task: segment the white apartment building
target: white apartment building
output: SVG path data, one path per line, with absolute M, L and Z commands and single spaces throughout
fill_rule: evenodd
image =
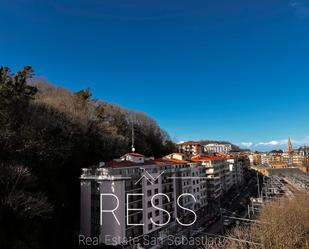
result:
M 270 162 L 270 158 L 269 154 L 265 153 L 261 154 L 261 164 L 269 164 Z
M 207 200 L 207 188 L 205 171 L 198 162 L 186 162 L 186 156 L 180 153 L 175 153 L 158 160 L 154 160 L 137 153 L 128 153 L 121 158 L 111 162 L 101 163 L 100 167 L 92 169 L 84 169 L 80 178 L 81 194 L 81 235 L 100 238 L 101 243 L 109 245 L 118 245 L 124 243 L 127 238 L 140 238 L 144 235 L 150 235 L 164 237 L 168 232 L 176 227 L 176 218 L 183 221 L 190 220 L 190 212 L 180 207 L 184 207 L 201 212 L 206 212 Z M 179 199 L 179 204 L 182 206 L 177 205 L 177 198 L 184 193 L 188 193 L 193 195 L 195 200 L 190 196 L 186 196 Z M 115 209 L 114 215 L 110 212 L 101 212 Z M 170 214 L 170 221 L 164 226 L 154 224 L 165 224 L 169 219 Z M 157 207 L 166 210 L 166 212 L 154 207 L 153 203 Z M 159 195 L 154 198 L 154 195 L 163 193 L 165 196 Z
M 235 176 L 233 176 L 234 174 L 233 169 L 230 169 L 229 164 L 226 168 L 225 166 L 225 191 L 229 191 L 235 184 L 235 182 L 233 178 Z
M 206 155 L 202 156 L 197 156 L 192 158 L 193 161 L 200 162 L 202 166 L 204 166 L 206 171 L 207 183 L 207 192 L 209 198 L 215 200 L 221 197 L 224 193 L 228 191 L 234 186 L 241 185 L 243 182 L 243 170 L 244 166 L 243 164 L 244 158 L 239 156 L 225 155 Z
M 193 162 L 189 163 L 190 167 L 190 174 L 191 181 L 188 183 L 192 185 L 192 189 L 189 193 L 193 194 L 196 200 L 195 204 L 190 208 L 196 211 L 207 205 L 207 189 L 206 174 L 204 168 L 200 166 L 200 163 L 191 163 Z
M 229 171 L 232 176 L 232 184 L 238 186 L 242 184 L 244 179 L 243 178 L 243 163 L 241 159 L 240 161 L 238 157 L 232 157 L 227 159 L 227 162 L 229 166 Z
M 293 156 L 286 152 L 283 152 L 281 155 L 280 159 L 282 163 L 291 164 L 293 163 Z
M 190 193 L 195 197 L 196 201 L 193 201 L 193 199 L 188 197 L 183 197 L 183 203 L 185 207 L 195 211 L 198 211 L 202 209 L 207 206 L 208 202 L 207 201 L 207 191 L 206 176 L 205 171 L 203 166 L 198 162 L 186 161 L 188 160 L 188 156 L 182 153 L 173 153 L 166 156 L 162 159 L 168 160 L 174 163 L 182 162 L 187 164 L 187 167 L 180 170 L 179 180 L 181 181 L 182 189 L 182 193 Z M 184 211 L 183 214 L 187 214 Z
M 228 170 L 228 166 L 226 162 L 225 158 L 223 158 L 215 156 L 198 156 L 191 158 L 191 159 L 196 162 L 200 162 L 203 167 L 205 168 L 205 171 L 207 179 L 207 194 L 210 199 L 217 199 L 222 196 L 222 194 L 226 191 L 228 182 L 227 184 L 226 174 L 226 170 Z
M 254 156 L 255 155 L 251 154 L 248 156 L 248 158 L 250 162 L 250 166 L 254 166 L 254 161 L 255 163 Z
M 209 153 L 226 153 L 231 151 L 232 149 L 232 145 L 230 144 L 221 144 L 214 143 L 210 144 L 204 145 L 204 152 Z

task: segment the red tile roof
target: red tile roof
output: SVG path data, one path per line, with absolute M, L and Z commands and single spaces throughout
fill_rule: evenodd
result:
M 161 158 L 163 159 L 158 159 L 160 160 L 167 163 L 180 164 L 184 164 L 189 162 L 190 161 L 183 160 L 179 160 L 174 158 L 168 159 L 170 158 Z
M 211 155 L 199 155 L 191 157 L 191 160 L 196 162 L 207 161 L 212 161 L 226 159 L 230 157 L 230 155 L 226 154 L 213 154 Z
M 121 161 L 112 161 L 106 162 L 104 167 L 118 168 L 125 167 L 130 167 L 137 166 L 135 167 L 141 166 L 154 165 L 163 166 L 171 164 L 184 164 L 189 162 L 187 161 L 172 159 L 160 158 L 162 159 L 150 160 L 145 160 L 144 163 L 138 163 L 130 161 L 125 160 Z
M 124 155 L 129 155 L 137 157 L 146 157 L 144 155 L 137 153 L 129 152 L 131 153 L 127 153 Z

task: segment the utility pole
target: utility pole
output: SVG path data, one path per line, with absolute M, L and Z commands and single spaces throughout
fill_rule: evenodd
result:
M 219 196 L 219 204 L 220 218 L 221 231 L 222 235 L 224 231 L 223 230 L 223 215 L 222 214 L 221 201 Z
M 135 152 L 134 141 L 134 127 L 133 118 L 132 120 L 132 149 L 131 147 L 132 152 Z
M 257 173 L 257 180 L 258 194 L 259 199 L 260 197 L 260 191 L 259 178 L 258 171 Z
M 222 210 L 220 206 L 220 217 L 221 231 L 222 235 L 224 231 L 222 230 L 224 230 L 223 227 L 223 219 Z

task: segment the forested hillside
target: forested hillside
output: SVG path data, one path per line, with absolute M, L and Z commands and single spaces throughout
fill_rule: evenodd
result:
M 86 89 L 73 93 L 65 89 L 51 85 L 44 80 L 35 78 L 32 68 L 28 66 L 14 74 L 6 67 L 0 67 L 0 248 L 43 248 L 72 247 L 78 233 L 79 221 L 79 184 L 78 179 L 82 167 L 90 166 L 99 162 L 115 158 L 129 151 L 131 146 L 131 127 L 134 127 L 136 151 L 149 156 L 161 157 L 175 150 L 175 145 L 171 140 L 166 132 L 162 130 L 154 120 L 145 114 L 129 110 L 98 100 L 93 99 L 90 89 Z

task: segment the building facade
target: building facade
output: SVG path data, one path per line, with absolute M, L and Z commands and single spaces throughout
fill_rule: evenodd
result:
M 192 157 L 191 160 L 197 162 L 201 163 L 201 165 L 205 167 L 205 171 L 207 179 L 207 186 L 208 196 L 210 200 L 216 200 L 221 197 L 225 193 L 231 189 L 234 185 L 234 174 L 233 170 L 237 171 L 236 168 L 230 167 L 228 160 L 229 157 L 226 155 L 204 155 L 200 156 Z
M 185 154 L 189 157 L 196 156 L 203 153 L 203 147 L 200 143 L 193 141 L 186 141 L 188 142 L 184 142 L 177 145 L 178 152 Z
M 131 238 L 140 238 L 143 245 L 143 236 L 148 235 L 162 238 L 179 227 L 180 223 L 192 223 L 192 213 L 188 209 L 195 211 L 197 215 L 205 215 L 208 202 L 207 195 L 206 172 L 199 162 L 192 162 L 186 161 L 186 155 L 179 153 L 169 155 L 161 159 L 155 160 L 136 153 L 128 153 L 119 159 L 105 163 L 101 163 L 100 167 L 84 169 L 80 178 L 81 196 L 81 223 L 80 234 L 89 237 L 99 237 L 101 243 L 108 245 L 119 245 L 124 244 Z M 114 209 L 113 214 L 109 211 Z
M 221 144 L 214 143 L 210 144 L 204 145 L 204 152 L 207 153 L 227 153 L 231 151 L 232 149 L 232 145 L 230 144 Z

